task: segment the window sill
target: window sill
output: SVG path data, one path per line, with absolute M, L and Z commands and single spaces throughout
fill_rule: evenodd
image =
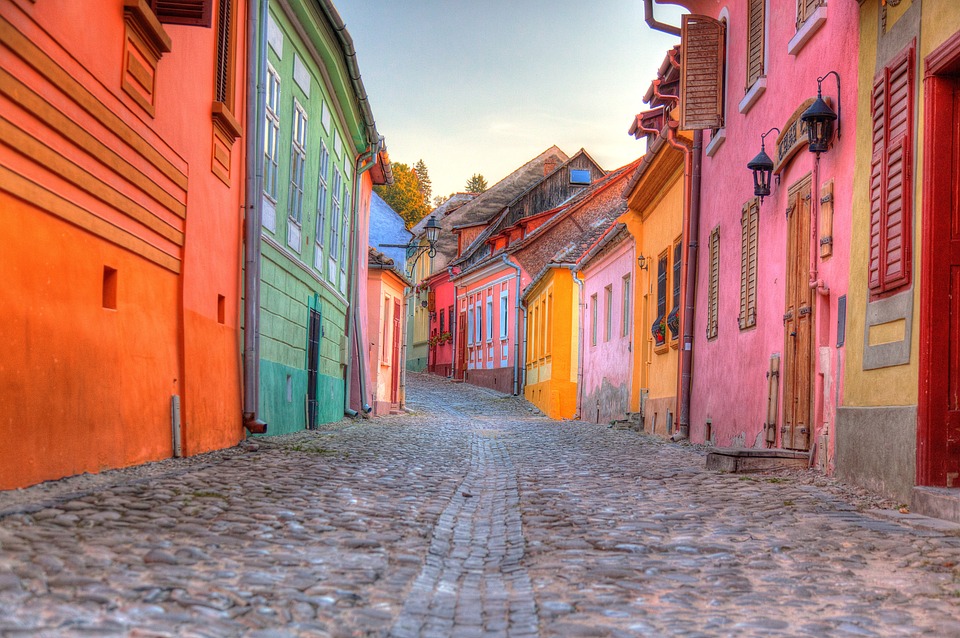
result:
M 760 98 L 766 90 L 767 80 L 766 76 L 762 76 L 756 80 L 740 102 L 738 106 L 738 110 L 740 114 L 746 114 Z
M 788 54 L 797 56 L 804 46 L 823 25 L 827 18 L 827 5 L 821 5 L 812 13 L 791 39 L 788 44 Z
M 670 344 L 670 348 L 676 350 L 679 348 L 679 338 L 671 340 Z
M 666 354 L 669 350 L 669 345 L 665 343 L 665 344 L 653 347 L 655 354 L 659 355 Z
M 725 128 L 720 128 L 713 133 L 710 141 L 707 145 L 705 151 L 708 157 L 712 157 L 724 143 L 726 138 L 726 133 Z

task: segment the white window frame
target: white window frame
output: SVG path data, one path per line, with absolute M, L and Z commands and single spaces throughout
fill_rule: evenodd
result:
M 506 289 L 500 292 L 500 339 L 504 340 L 508 339 L 509 333 L 508 317 L 509 309 L 509 293 Z
M 324 142 L 320 141 L 320 165 L 318 182 L 317 214 L 315 240 L 315 252 L 314 267 L 322 273 L 323 267 L 323 253 L 325 248 L 328 192 L 327 186 L 329 166 L 329 152 Z
M 338 263 L 341 259 L 340 250 L 340 238 L 339 234 L 341 230 L 340 224 L 338 223 L 341 212 L 340 191 L 342 179 L 338 169 L 334 168 L 332 177 L 331 198 L 330 221 L 330 240 L 328 276 L 326 277 L 332 282 L 336 282 L 338 275 Z
M 343 183 L 341 240 L 340 281 L 340 289 L 345 292 L 346 288 L 346 266 L 349 259 L 349 249 L 348 240 L 349 236 L 351 213 L 351 195 L 349 182 L 344 180 Z
M 487 331 L 487 342 L 493 342 L 493 300 L 492 293 L 489 293 L 486 297 L 486 323 L 488 328 Z
M 467 317 L 468 321 L 467 332 L 467 343 L 472 346 L 474 343 L 473 337 L 474 333 L 474 316 L 473 309 L 472 305 L 468 305 L 467 310 Z
M 631 322 L 630 317 L 632 294 L 631 288 L 632 276 L 628 273 L 622 277 L 622 326 L 621 337 L 627 337 L 629 334 L 629 330 Z
M 474 342 L 477 344 L 482 344 L 483 340 L 483 332 L 482 309 L 480 298 L 478 297 L 475 303 L 475 337 Z
M 292 128 L 289 195 L 287 204 L 288 216 L 287 245 L 299 254 L 301 245 L 301 231 L 303 215 L 303 199 L 305 184 L 307 145 L 307 129 L 308 121 L 306 111 L 295 97 Z
M 276 205 L 278 195 L 277 187 L 279 168 L 279 160 L 278 156 L 280 124 L 279 109 L 281 89 L 280 76 L 272 66 L 268 63 L 267 76 L 267 87 L 265 121 L 264 150 L 264 173 L 263 192 L 265 197 Z
M 597 344 L 597 336 L 598 328 L 597 324 L 598 320 L 598 294 L 591 295 L 591 346 L 595 347 Z
M 604 335 L 604 341 L 609 342 L 612 336 L 612 327 L 613 321 L 612 317 L 613 313 L 613 286 L 611 284 L 604 287 L 604 300 L 605 304 L 604 309 L 605 314 Z

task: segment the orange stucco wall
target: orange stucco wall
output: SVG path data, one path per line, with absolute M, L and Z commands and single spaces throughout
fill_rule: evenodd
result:
M 0 365 L 0 430 L 5 442 L 0 451 L 0 489 L 169 457 L 172 453 L 171 398 L 180 396 L 183 452 L 190 455 L 235 444 L 241 439 L 239 330 L 243 168 L 243 136 L 217 150 L 212 112 L 217 29 L 169 25 L 160 27 L 172 46 L 157 60 L 152 106 L 138 101 L 123 87 L 128 33 L 123 0 L 50 5 L 19 0 L 0 0 L 0 108 L 5 118 L 0 124 L 0 206 L 5 220 L 0 230 L 0 275 L 3 279 L 0 343 L 6 352 Z M 236 15 L 233 111 L 243 127 L 244 14 Z M 104 267 L 116 271 L 116 308 L 104 308 Z

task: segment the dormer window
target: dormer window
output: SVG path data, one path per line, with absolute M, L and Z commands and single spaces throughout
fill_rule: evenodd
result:
M 570 184 L 579 185 L 589 185 L 591 182 L 591 175 L 589 170 L 585 169 L 570 168 Z

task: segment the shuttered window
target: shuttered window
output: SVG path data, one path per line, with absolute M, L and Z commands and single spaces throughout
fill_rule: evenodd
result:
M 210 27 L 212 20 L 212 8 L 213 0 L 151 0 L 150 5 L 160 22 L 165 23 L 205 27 Z
M 708 339 L 716 338 L 718 334 L 718 312 L 719 290 L 719 249 L 720 235 L 718 226 L 711 232 L 709 240 L 709 260 L 708 283 L 707 318 L 706 335 Z
M 757 266 L 758 244 L 759 206 L 758 201 L 755 197 L 744 205 L 741 218 L 741 262 L 739 326 L 741 330 L 752 327 L 756 325 L 757 300 Z
M 233 0 L 221 0 L 218 12 L 216 81 L 215 92 L 215 101 L 225 104 L 229 109 L 233 110 L 234 82 L 234 33 Z
M 723 126 L 723 86 L 725 51 L 725 27 L 721 22 L 705 16 L 693 15 L 684 15 L 682 19 L 681 36 L 680 127 L 686 130 L 719 128 Z
M 765 0 L 748 0 L 747 42 L 746 69 L 746 79 L 745 90 L 749 90 L 753 85 L 755 81 L 764 75 L 765 22 Z
M 913 182 L 912 169 L 914 70 L 915 51 L 912 43 L 908 48 L 894 59 L 878 76 L 873 87 L 872 108 L 873 124 L 872 135 L 873 147 L 870 184 L 870 244 L 868 274 L 869 287 L 873 295 L 879 295 L 909 284 L 912 247 L 911 235 Z
M 818 7 L 824 4 L 824 0 L 797 0 L 797 13 L 796 28 L 799 30 L 801 26 L 802 26 Z

